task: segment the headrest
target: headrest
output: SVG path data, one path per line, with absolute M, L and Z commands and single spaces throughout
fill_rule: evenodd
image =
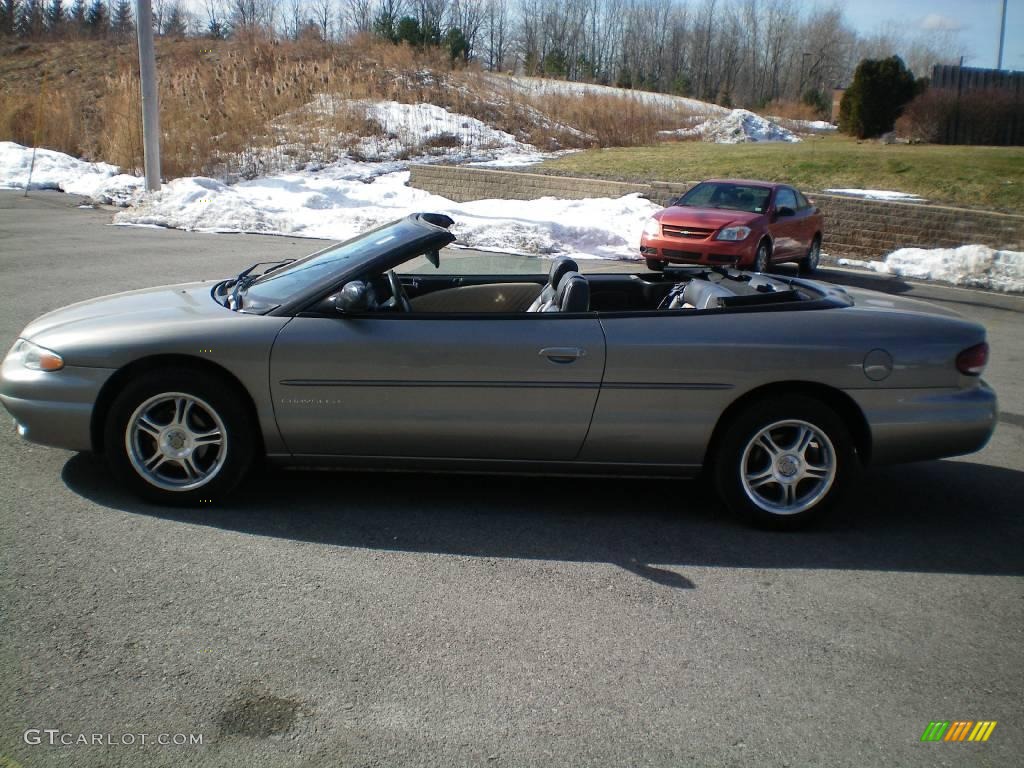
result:
M 561 312 L 589 312 L 589 283 L 579 272 L 571 271 L 563 275 L 558 286 L 558 303 Z
M 578 272 L 579 268 L 576 262 L 567 256 L 562 256 L 555 259 L 549 271 L 549 285 L 555 288 L 559 286 L 562 279 L 565 274 L 571 272 Z

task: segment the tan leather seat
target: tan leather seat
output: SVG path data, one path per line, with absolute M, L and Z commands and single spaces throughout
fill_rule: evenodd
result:
M 535 283 L 503 283 L 456 287 L 433 292 L 411 299 L 410 304 L 413 312 L 451 312 L 468 313 L 491 312 L 525 312 L 537 298 L 541 291 L 541 287 Z

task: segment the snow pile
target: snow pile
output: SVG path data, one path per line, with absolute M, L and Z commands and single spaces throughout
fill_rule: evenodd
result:
M 883 262 L 839 259 L 839 265 L 864 267 L 880 273 L 911 278 L 941 281 L 960 286 L 1010 292 L 1024 292 L 1024 252 L 995 250 L 987 246 L 975 244 L 946 249 L 903 248 L 888 254 Z
M 878 200 L 894 200 L 910 202 L 927 202 L 924 198 L 914 194 L 895 191 L 849 188 L 836 188 L 823 190 L 828 193 Z
M 692 128 L 685 128 L 674 131 L 662 131 L 658 134 L 664 137 L 699 138 L 707 143 L 730 144 L 753 142 L 801 142 L 800 138 L 792 132 L 770 120 L 743 109 L 736 109 L 723 116 L 709 119 Z
M 103 163 L 90 163 L 53 150 L 36 149 L 34 167 L 32 161 L 33 149 L 11 142 L 0 142 L 0 189 L 25 189 L 31 167 L 30 190 L 54 189 L 74 194 L 90 197 L 99 202 L 126 205 L 143 186 L 143 181 L 137 177 L 121 174 L 116 166 Z
M 407 186 L 408 172 L 387 173 L 370 180 L 349 173 L 345 163 L 316 173 L 299 172 L 247 181 L 228 186 L 209 178 L 191 178 L 172 181 L 159 193 L 147 196 L 134 208 L 118 213 L 114 223 L 170 227 L 195 231 L 268 233 L 343 240 L 383 223 L 420 211 L 447 213 L 457 222 L 453 228 L 463 246 L 537 254 L 569 254 L 613 258 L 637 258 L 642 227 L 659 207 L 635 194 L 617 199 L 562 200 L 550 198 L 535 200 L 487 200 L 459 203 Z
M 354 157 L 371 162 L 421 162 L 439 159 L 459 163 L 474 162 L 508 166 L 537 163 L 546 157 L 535 147 L 519 141 L 511 134 L 498 130 L 475 118 L 457 113 L 429 103 L 407 104 L 391 101 L 337 99 L 329 95 L 322 94 L 301 110 L 302 114 L 324 116 L 343 112 L 360 116 L 376 128 L 369 136 L 345 135 L 332 137 L 340 150 L 348 148 Z M 295 118 L 293 112 L 280 122 Z

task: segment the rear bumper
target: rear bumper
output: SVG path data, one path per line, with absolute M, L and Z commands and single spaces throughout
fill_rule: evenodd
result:
M 750 266 L 754 264 L 757 240 L 753 235 L 741 242 L 719 241 L 711 239 L 692 239 L 669 237 L 653 237 L 644 235 L 641 240 L 641 255 L 646 258 L 656 259 L 672 263 L 707 264 L 724 264 L 740 266 Z
M 859 390 L 846 390 L 865 415 L 871 434 L 871 462 L 878 464 L 898 463 L 941 458 L 972 453 L 984 447 L 994 431 L 998 418 L 997 394 L 984 382 L 979 380 L 978 385 L 968 389 Z
M 111 369 L 68 366 L 56 372 L 31 371 L 14 362 L 7 361 L 0 372 L 0 402 L 13 417 L 18 434 L 26 440 L 48 446 L 78 451 L 92 451 L 91 423 L 94 404 L 102 387 L 115 371 Z

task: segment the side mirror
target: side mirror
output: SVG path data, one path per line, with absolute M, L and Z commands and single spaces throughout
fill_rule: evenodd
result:
M 366 282 L 359 280 L 354 280 L 347 283 L 336 297 L 335 304 L 335 310 L 344 313 L 355 313 L 368 311 L 370 304 L 370 288 Z
M 785 206 L 781 206 L 776 209 L 776 215 L 779 217 L 783 217 L 794 216 L 796 212 L 792 208 Z

